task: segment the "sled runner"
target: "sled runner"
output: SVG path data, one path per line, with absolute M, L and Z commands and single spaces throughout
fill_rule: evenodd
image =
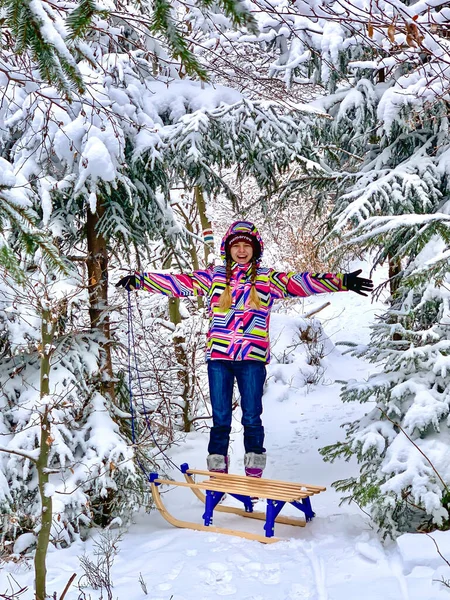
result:
M 310 497 L 325 490 L 325 487 L 243 476 L 192 469 L 185 462 L 180 468 L 185 477 L 185 482 L 160 479 L 157 473 L 152 473 L 149 478 L 154 501 L 162 516 L 170 523 L 176 527 L 227 534 L 265 543 L 273 543 L 281 540 L 274 537 L 275 523 L 297 526 L 303 526 L 314 517 Z M 190 488 L 194 493 L 205 505 L 205 511 L 202 517 L 204 524 L 180 520 L 167 511 L 158 489 L 160 485 L 166 485 L 186 487 Z M 257 534 L 213 526 L 213 517 L 214 511 L 231 513 L 246 517 L 265 521 L 264 527 L 265 535 Z M 287 502 L 303 512 L 303 519 L 279 516 L 280 512 Z M 220 505 L 219 503 L 225 493 L 243 503 L 244 509 Z M 252 501 L 254 497 L 266 500 L 266 512 L 254 512 Z M 200 481 L 194 480 L 193 475 L 207 478 Z

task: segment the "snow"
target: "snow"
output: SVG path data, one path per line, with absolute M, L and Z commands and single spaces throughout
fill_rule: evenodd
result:
M 98 137 L 91 137 L 87 142 L 82 153 L 81 170 L 79 180 L 75 188 L 75 192 L 81 189 L 87 179 L 91 177 L 94 182 L 101 178 L 104 181 L 114 181 L 116 177 L 116 170 L 106 144 Z M 95 205 L 90 207 L 93 212 L 95 211 Z
M 293 350 L 294 356 L 284 363 L 282 349 L 295 344 L 303 314 L 323 304 L 323 296 L 293 306 L 290 316 L 276 311 L 272 316 L 274 361 L 268 368 L 268 383 L 263 415 L 268 455 L 267 477 L 327 486 L 327 491 L 313 498 L 314 520 L 303 528 L 276 525 L 276 535 L 286 539 L 276 544 L 266 545 L 236 537 L 173 528 L 154 510 L 137 514 L 134 523 L 116 543 L 118 551 L 111 572 L 113 598 L 120 600 L 211 600 L 222 596 L 244 600 L 381 600 L 446 600 L 450 591 L 438 580 L 450 578 L 450 569 L 437 552 L 434 539 L 444 557 L 450 558 L 450 532 L 434 532 L 431 537 L 424 534 L 404 534 L 395 541 L 382 542 L 367 516 L 353 504 L 339 506 L 340 497 L 330 486 L 333 481 L 357 474 L 357 466 L 354 460 L 332 464 L 323 462 L 317 450 L 342 438 L 341 424 L 366 413 L 372 406 L 340 402 L 340 381 L 352 378 L 363 381 L 372 372 L 372 366 L 343 352 L 334 342 L 349 340 L 361 345 L 368 342 L 370 320 L 381 310 L 381 305 L 351 293 L 343 293 L 332 296 L 330 306 L 318 313 L 328 336 L 325 340 L 324 374 L 321 384 L 307 387 L 294 379 L 295 366 L 305 368 L 304 355 L 299 348 Z M 96 544 L 101 540 L 99 531 L 94 531 L 85 543 L 77 541 L 66 549 L 51 549 L 48 556 L 48 593 L 60 595 L 73 572 L 78 575 L 66 596 L 66 600 L 76 600 L 81 595 L 76 586 L 83 574 L 78 557 L 85 555 L 95 562 Z M 208 434 L 202 431 L 184 435 L 169 454 L 176 465 L 186 461 L 193 467 L 204 468 Z M 202 506 L 189 489 L 172 487 L 163 497 L 168 509 L 179 518 L 201 522 Z M 33 589 L 33 571 L 22 562 L 4 562 L 0 577 L 0 590 L 8 589 L 11 574 L 19 584 Z M 231 453 L 231 472 L 243 473 L 243 446 L 239 414 L 234 415 Z M 215 525 L 255 532 L 262 531 L 262 523 L 220 512 L 215 518 Z M 27 534 L 18 538 L 16 553 L 25 552 L 34 540 Z M 99 600 L 102 591 L 86 587 L 82 591 L 93 600 Z M 108 534 L 113 541 L 120 532 L 120 521 Z M 282 514 L 297 516 L 297 511 L 288 505 Z M 180 474 L 174 469 L 167 474 L 180 480 Z
M 46 483 L 44 486 L 44 496 L 49 497 L 51 497 L 55 495 L 55 491 L 56 489 L 54 485 L 50 483 Z
M 25 178 L 19 173 L 15 173 L 12 165 L 8 161 L 1 157 L 0 158 L 0 186 L 1 194 L 6 200 L 14 206 L 25 208 L 31 206 L 31 200 L 28 196 L 28 189 L 29 187 Z
M 19 555 L 29 549 L 36 541 L 36 537 L 34 533 L 26 533 L 19 536 L 16 540 L 14 544 L 13 551 L 14 554 Z

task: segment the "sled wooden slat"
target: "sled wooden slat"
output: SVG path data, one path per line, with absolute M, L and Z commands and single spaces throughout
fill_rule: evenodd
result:
M 295 488 L 288 486 L 283 489 L 266 485 L 257 484 L 250 478 L 246 478 L 250 481 L 237 481 L 231 480 L 229 481 L 219 480 L 215 478 L 211 478 L 200 482 L 214 485 L 227 486 L 229 493 L 241 493 L 252 496 L 257 496 L 261 498 L 282 499 L 289 501 L 288 498 L 303 498 L 309 495 L 306 490 L 301 491 L 300 488 Z
M 277 490 L 280 492 L 290 492 L 295 493 L 300 492 L 306 494 L 310 494 L 315 492 L 306 488 L 302 489 L 298 485 L 287 483 L 285 485 L 277 484 L 271 485 L 270 480 L 264 480 L 262 483 L 260 479 L 246 477 L 241 479 L 236 479 L 231 475 L 229 479 L 219 478 L 215 476 L 211 476 L 207 481 L 222 483 L 225 482 L 234 486 L 249 486 L 253 489 L 264 489 Z
M 318 493 L 324 491 L 326 491 L 326 487 L 320 486 L 316 486 L 307 484 L 299 483 L 293 483 L 277 480 L 268 479 L 264 478 L 253 478 L 256 485 L 259 483 L 281 484 L 282 486 L 287 485 L 292 485 L 296 487 L 302 488 L 313 491 L 314 490 Z M 229 480 L 229 478 L 237 480 L 243 480 L 247 481 L 250 477 L 243 475 L 230 474 L 222 473 L 214 473 L 210 471 L 204 470 L 190 469 L 190 467 L 187 471 L 188 474 L 195 474 L 222 479 Z
M 220 504 L 215 507 L 215 511 L 236 514 L 243 517 L 265 521 L 266 519 L 266 513 L 255 511 L 251 513 L 237 507 L 225 506 Z M 304 527 L 306 525 L 306 521 L 302 519 L 287 517 L 280 515 L 276 517 L 275 522 L 281 524 Z M 206 499 L 204 494 L 197 488 L 192 487 L 192 490 L 198 499 L 204 503 Z M 185 472 L 185 477 L 188 482 L 195 483 L 189 474 Z
M 289 491 L 283 494 L 261 487 L 256 488 L 252 486 L 250 481 L 246 486 L 226 482 L 222 483 L 212 480 L 208 480 L 192 483 L 168 480 L 159 478 L 154 481 L 159 484 L 170 485 L 200 489 L 205 490 L 244 495 L 262 498 L 269 498 L 273 500 L 278 500 L 286 502 L 293 502 L 304 499 L 310 495 L 306 492 L 293 493 Z
M 235 536 L 268 544 L 280 541 L 278 538 L 273 537 L 269 538 L 262 535 L 236 530 L 217 527 L 212 525 L 208 526 L 178 519 L 168 512 L 161 498 L 157 485 L 150 483 L 152 494 L 156 505 L 161 515 L 168 522 L 172 525 L 179 528 L 216 533 L 220 533 Z
M 226 480 L 227 485 L 231 485 L 236 488 L 244 488 L 251 487 L 252 491 L 258 490 L 258 493 L 265 491 L 276 493 L 283 495 L 290 494 L 295 495 L 299 493 L 306 497 L 320 492 L 314 491 L 303 488 L 294 484 L 287 484 L 283 486 L 280 484 L 271 485 L 268 479 L 262 484 L 258 482 L 251 482 L 251 478 L 246 478 L 247 481 L 241 480 L 234 480 L 231 476 L 230 480 Z M 225 480 L 217 478 L 215 476 L 204 481 L 211 482 L 224 483 Z

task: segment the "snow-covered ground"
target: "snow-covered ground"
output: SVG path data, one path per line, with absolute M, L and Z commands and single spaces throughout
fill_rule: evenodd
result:
M 367 377 L 372 366 L 342 353 L 343 346 L 326 345 L 323 382 L 319 385 L 304 386 L 307 368 L 302 347 L 295 350 L 292 364 L 272 364 L 269 369 L 268 386 L 264 401 L 264 420 L 268 461 L 265 477 L 327 486 L 327 491 L 314 498 L 315 519 L 304 528 L 276 525 L 276 536 L 287 539 L 276 544 L 266 545 L 236 537 L 173 528 L 155 511 L 140 514 L 118 543 L 118 553 L 112 568 L 113 600 L 208 600 L 223 596 L 243 600 L 429 600 L 450 599 L 450 589 L 438 581 L 450 578 L 450 570 L 438 553 L 431 538 L 420 534 L 405 534 L 394 543 L 382 544 L 366 515 L 355 505 L 339 505 L 339 497 L 329 485 L 334 481 L 358 472 L 355 462 L 324 463 L 317 449 L 343 438 L 341 424 L 363 413 L 367 407 L 340 402 L 338 380 Z M 332 342 L 347 340 L 364 343 L 368 341 L 368 325 L 381 306 L 350 293 L 312 299 L 296 309 L 301 313 L 330 299 L 332 305 L 318 314 Z M 100 599 L 100 591 L 85 587 L 83 596 L 75 585 L 82 573 L 78 557 L 86 554 L 94 560 L 95 541 L 99 539 L 96 533 L 88 542 L 75 544 L 68 549 L 49 552 L 48 592 L 59 597 L 73 572 L 78 576 L 66 596 L 66 600 Z M 163 496 L 169 510 L 181 519 L 201 522 L 202 506 L 189 489 L 173 488 Z M 205 468 L 207 433 L 195 433 L 187 436 L 170 455 L 176 464 L 187 462 L 193 467 Z M 0 594 L 18 585 L 30 587 L 21 599 L 32 600 L 33 571 L 23 561 L 3 563 L 0 578 Z M 274 355 L 295 341 L 297 317 L 274 314 L 272 332 Z M 262 533 L 262 523 L 219 512 L 215 519 L 215 525 Z M 239 417 L 236 413 L 231 452 L 231 472 L 243 473 L 243 446 Z M 432 534 L 442 554 L 450 561 L 450 532 Z M 295 508 L 288 505 L 282 514 L 297 516 Z M 170 475 L 181 479 L 175 469 Z

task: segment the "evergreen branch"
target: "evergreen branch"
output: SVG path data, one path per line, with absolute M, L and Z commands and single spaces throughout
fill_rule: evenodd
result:
M 429 464 L 442 484 L 447 493 L 450 493 L 450 489 L 445 482 L 429 458 L 406 432 L 399 423 L 390 418 L 387 414 L 382 408 L 378 406 L 378 408 L 385 418 L 389 421 L 400 430 L 417 450 L 419 451 Z
M 21 269 L 20 264 L 18 260 L 14 254 L 12 250 L 5 245 L 0 247 L 0 265 L 17 284 L 21 284 L 25 283 L 26 279 L 24 271 Z
M 100 11 L 97 7 L 95 0 L 81 0 L 78 5 L 67 17 L 66 24 L 70 32 L 67 39 L 72 41 L 78 38 L 82 38 L 87 32 L 93 20 L 94 16 L 101 14 L 106 18 L 108 14 L 106 10 Z
M 259 33 L 258 25 L 256 20 L 241 0 L 218 0 L 218 3 L 222 8 L 224 12 L 230 19 L 232 23 L 235 27 L 242 26 L 246 27 L 249 31 L 255 35 Z M 209 4 L 209 2 L 207 3 L 203 0 L 204 4 Z
M 6 8 L 6 24 L 11 30 L 15 43 L 15 51 L 19 56 L 29 52 L 32 59 L 37 66 L 41 76 L 45 81 L 54 86 L 63 94 L 70 98 L 74 86 L 79 93 L 84 91 L 85 87 L 74 57 L 55 26 L 53 34 L 55 41 L 49 37 L 49 27 L 55 24 L 51 14 L 35 12 L 32 8 L 29 0 L 0 0 L 0 8 Z M 71 21 L 72 31 L 78 24 L 80 32 L 86 30 L 92 16 L 85 5 L 88 0 L 84 0 L 82 8 Z
M 165 38 L 175 59 L 179 59 L 185 68 L 187 73 L 191 75 L 196 75 L 203 81 L 207 81 L 208 77 L 207 72 L 189 48 L 188 43 L 177 27 L 171 13 L 171 3 L 166 0 L 153 0 L 153 7 L 154 11 L 150 28 L 153 33 L 158 34 Z
M 51 240 L 49 236 L 37 228 L 37 215 L 27 207 L 20 206 L 10 200 L 4 195 L 0 195 L 0 233 L 2 230 L 1 219 L 7 220 L 10 226 L 15 232 L 18 237 L 19 242 L 25 249 L 28 254 L 33 253 L 38 247 L 52 268 L 66 274 L 68 273 L 68 268 L 64 260 L 62 259 L 58 250 Z M 19 271 L 20 267 L 11 250 L 7 249 L 3 247 L 0 252 L 0 259 L 7 270 L 11 269 L 11 274 L 17 282 L 23 281 Z
M 180 60 L 189 75 L 196 75 L 203 81 L 208 81 L 207 69 L 203 67 L 190 47 L 190 41 L 177 26 L 175 20 L 172 16 L 172 3 L 167 0 L 153 0 L 153 14 L 150 29 L 153 33 L 161 35 L 167 42 L 174 58 Z M 256 20 L 241 0 L 219 0 L 218 4 L 222 9 L 224 14 L 228 17 L 235 28 L 240 27 L 246 27 L 248 31 L 256 35 L 258 32 L 258 28 Z M 211 9 L 215 3 L 211 0 L 201 0 L 200 4 L 207 10 Z

